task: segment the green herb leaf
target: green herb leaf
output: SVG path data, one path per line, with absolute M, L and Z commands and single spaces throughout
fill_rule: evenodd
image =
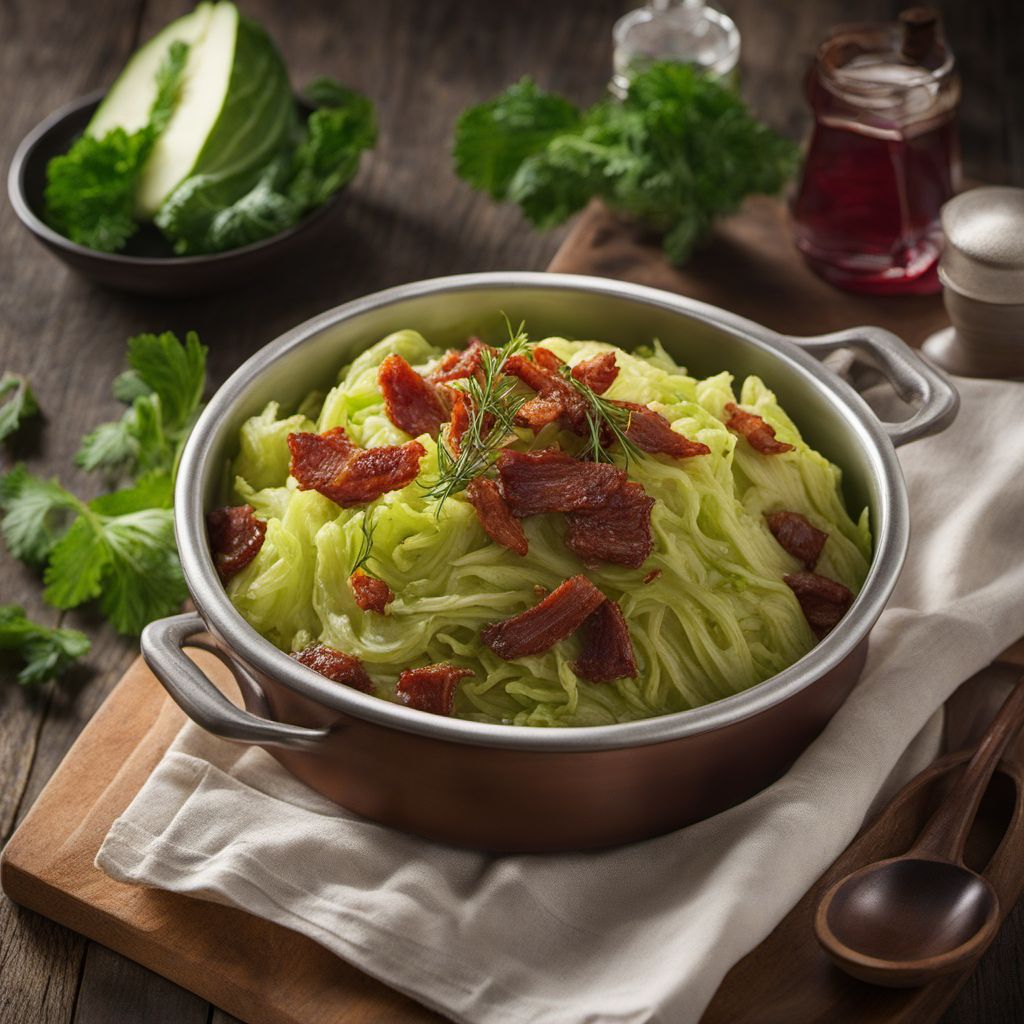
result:
M 156 140 L 168 121 L 177 99 L 188 48 L 184 42 L 172 43 L 157 74 L 158 90 L 146 126 L 130 134 L 120 128 L 112 129 L 101 140 L 89 135 L 82 135 L 66 154 L 55 157 L 47 163 L 47 182 L 44 193 L 46 219 L 51 226 L 75 242 L 100 251 L 118 252 L 139 227 L 134 214 L 135 190 L 140 174 Z
M 30 474 L 23 465 L 18 465 L 0 478 L 0 508 L 4 513 L 0 529 L 9 550 L 14 557 L 38 566 L 45 561 L 66 528 L 71 515 L 80 511 L 81 503 L 55 480 L 45 480 Z
M 294 152 L 285 194 L 299 207 L 301 214 L 321 205 L 355 175 L 363 151 L 372 147 L 376 140 L 376 125 L 372 103 L 364 96 L 333 82 L 331 104 L 314 111 L 308 118 L 305 137 Z M 330 82 L 321 78 L 320 83 Z
M 25 663 L 17 678 L 22 685 L 38 684 L 60 675 L 79 658 L 85 656 L 90 648 L 90 641 L 79 631 L 65 628 L 50 628 L 34 622 L 27 618 L 22 607 L 12 604 L 0 605 L 0 650 L 17 652 Z
M 188 433 L 200 410 L 205 381 L 206 350 L 194 332 L 189 332 L 183 345 L 170 331 L 159 335 L 143 334 L 129 340 L 128 361 L 131 369 L 117 378 L 114 387 L 115 396 L 123 400 L 131 399 L 132 405 L 119 420 L 99 425 L 84 438 L 76 458 L 77 464 L 89 471 L 98 469 L 121 470 L 133 476 L 151 472 L 172 472 Z
M 366 575 L 375 576 L 366 566 L 373 552 L 373 539 L 376 528 L 376 507 L 364 509 L 360 526 L 362 535 L 360 547 L 355 561 L 350 572 L 350 576 L 361 569 Z
M 521 164 L 531 156 L 540 152 L 554 139 L 579 127 L 581 119 L 578 109 L 562 97 L 542 91 L 530 78 L 524 78 L 495 99 L 466 110 L 457 121 L 453 152 L 457 173 L 470 184 L 497 199 L 504 199 Z
M 141 334 L 128 340 L 128 364 L 138 377 L 159 398 L 164 428 L 172 432 L 189 426 L 201 403 L 205 382 L 207 348 L 200 343 L 197 333 L 189 331 L 183 345 L 173 333 Z
M 51 552 L 44 574 L 44 599 L 56 608 L 70 609 L 99 596 L 101 591 L 101 582 L 110 564 L 110 553 L 104 541 L 102 523 L 99 519 L 82 517 L 76 519 Z
M 541 92 L 529 81 L 517 83 L 496 99 L 463 113 L 455 132 L 456 170 L 467 182 L 495 197 L 517 202 L 531 222 L 545 228 L 559 224 L 594 197 L 662 232 L 667 256 L 676 263 L 684 262 L 711 228 L 715 218 L 735 211 L 748 194 L 778 192 L 791 174 L 798 158 L 796 146 L 756 120 L 733 88 L 689 65 L 675 62 L 655 63 L 634 78 L 625 101 L 603 100 L 572 120 L 565 101 Z
M 0 379 L 0 442 L 15 432 L 24 420 L 39 413 L 39 405 L 26 378 L 20 375 L 6 371 Z
M 187 595 L 176 552 L 170 496 L 170 477 L 154 473 L 134 487 L 121 490 L 92 501 L 53 549 L 44 576 L 44 598 L 56 607 L 66 609 L 99 597 L 101 609 L 120 633 L 137 634 L 152 619 L 175 612 Z
M 134 465 L 138 458 L 139 451 L 138 442 L 135 436 L 135 410 L 128 410 L 120 420 L 101 424 L 88 434 L 84 436 L 79 449 L 75 456 L 75 463 L 87 471 L 93 471 L 100 468 L 114 470 Z

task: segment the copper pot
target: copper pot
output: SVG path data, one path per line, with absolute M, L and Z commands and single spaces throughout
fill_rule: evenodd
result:
M 203 728 L 232 741 L 262 746 L 308 785 L 352 811 L 432 839 L 489 850 L 540 851 L 594 848 L 645 838 L 694 822 L 740 802 L 776 779 L 818 734 L 854 686 L 865 660 L 868 634 L 893 589 L 904 561 L 909 535 L 907 495 L 893 446 L 942 429 L 956 415 L 957 397 L 950 384 L 893 335 L 868 326 L 810 339 L 786 338 L 722 310 L 658 290 L 595 278 L 537 273 L 493 273 L 444 278 L 397 287 L 338 307 L 294 329 L 253 356 L 218 391 L 194 429 L 181 461 L 175 501 L 176 532 L 184 573 L 198 612 L 152 623 L 142 636 L 142 654 L 175 701 Z M 599 337 L 629 348 L 656 338 L 693 373 L 759 374 L 775 390 L 812 445 L 843 468 L 845 494 L 851 507 L 870 506 L 875 548 L 868 579 L 839 627 L 794 666 L 734 696 L 690 711 L 614 726 L 546 729 L 485 724 L 424 714 L 335 684 L 294 661 L 259 635 L 234 609 L 214 571 L 205 536 L 204 512 L 220 503 L 223 467 L 235 448 L 240 425 L 272 399 L 294 404 L 361 350 L 391 331 L 413 326 L 438 345 L 459 345 L 471 334 L 498 337 L 502 313 L 527 323 L 532 336 Z M 859 349 L 917 409 L 902 423 L 880 423 L 854 389 L 815 359 L 839 348 Z M 182 650 L 203 645 L 207 631 L 239 681 L 246 709 L 229 702 Z

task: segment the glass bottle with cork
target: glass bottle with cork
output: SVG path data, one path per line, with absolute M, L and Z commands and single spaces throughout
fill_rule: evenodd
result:
M 937 266 L 942 246 L 940 209 L 958 187 L 959 165 L 956 113 L 961 91 L 953 56 L 943 37 L 940 17 L 934 9 L 917 7 L 902 13 L 897 23 L 840 26 L 820 46 L 806 85 L 815 121 L 801 183 L 793 205 L 796 243 L 812 268 L 830 282 L 850 290 L 882 294 L 938 292 Z

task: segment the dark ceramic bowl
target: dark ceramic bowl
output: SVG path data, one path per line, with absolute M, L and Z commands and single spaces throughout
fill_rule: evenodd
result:
M 114 254 L 97 251 L 69 240 L 46 224 L 43 217 L 47 162 L 53 157 L 67 152 L 74 140 L 82 133 L 104 94 L 94 93 L 74 101 L 46 118 L 23 139 L 15 154 L 8 174 L 8 193 L 15 213 L 28 230 L 44 245 L 77 272 L 101 284 L 125 291 L 157 295 L 186 295 L 223 290 L 242 285 L 288 260 L 297 248 L 310 240 L 336 201 L 337 194 L 294 227 L 265 240 L 225 252 L 195 256 L 177 256 L 161 233 L 153 225 L 143 225 L 121 253 Z M 299 112 L 306 116 L 313 108 L 296 99 Z

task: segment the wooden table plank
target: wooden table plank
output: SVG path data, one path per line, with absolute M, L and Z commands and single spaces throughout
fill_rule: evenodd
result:
M 207 1024 L 210 1014 L 209 1003 L 156 974 L 96 943 L 90 943 L 72 1024 L 112 1024 L 111 1008 L 116 1006 L 120 1021 L 149 1024 Z
M 443 0 L 422 4 L 320 0 L 294 7 L 265 0 L 244 0 L 245 11 L 262 20 L 280 42 L 298 83 L 318 72 L 333 73 L 370 93 L 378 104 L 383 129 L 381 143 L 352 190 L 330 238 L 281 274 L 277 289 L 255 288 L 191 303 L 130 298 L 92 288 L 63 269 L 22 231 L 6 204 L 0 204 L 0 353 L 3 367 L 29 373 L 52 417 L 42 435 L 43 445 L 19 445 L 13 453 L 89 495 L 100 485 L 70 468 L 79 435 L 90 425 L 119 412 L 106 387 L 121 365 L 124 337 L 144 329 L 198 327 L 211 346 L 211 380 L 216 384 L 246 355 L 288 326 L 346 298 L 405 280 L 467 270 L 545 267 L 560 237 L 531 232 L 515 210 L 498 208 L 455 180 L 447 153 L 450 125 L 463 106 L 490 95 L 525 72 L 583 102 L 599 96 L 610 63 L 609 26 L 629 2 L 519 0 L 514 4 L 480 4 Z M 0 80 L 6 88 L 0 146 L 7 159 L 23 133 L 43 115 L 76 95 L 110 81 L 141 32 L 147 35 L 192 5 L 183 0 L 94 0 L 84 5 L 5 0 L 0 7 Z M 0 838 L 9 835 L 78 732 L 133 656 L 134 647 L 85 614 L 68 617 L 95 637 L 91 667 L 37 697 L 0 680 Z M 980 179 L 1023 181 L 1024 123 L 1018 106 L 1024 91 L 1024 65 L 1015 55 L 1021 6 L 1012 0 L 984 0 L 945 11 L 966 81 L 963 123 L 969 170 Z M 904 4 L 898 0 L 821 0 L 812 7 L 795 0 L 720 0 L 744 29 L 744 87 L 770 121 L 796 135 L 806 123 L 806 109 L 795 85 L 807 56 L 828 24 L 854 17 L 889 16 Z M 67 1024 L 85 945 L 76 936 L 0 901 L 0 1020 Z M 17 600 L 44 617 L 36 576 L 1 556 L 6 600 Z M 1019 932 L 1001 971 L 1008 975 L 1024 939 Z M 1000 996 L 995 982 L 985 990 L 988 1000 Z M 982 985 L 992 952 L 974 981 Z M 121 1019 L 113 1000 L 108 1019 Z

